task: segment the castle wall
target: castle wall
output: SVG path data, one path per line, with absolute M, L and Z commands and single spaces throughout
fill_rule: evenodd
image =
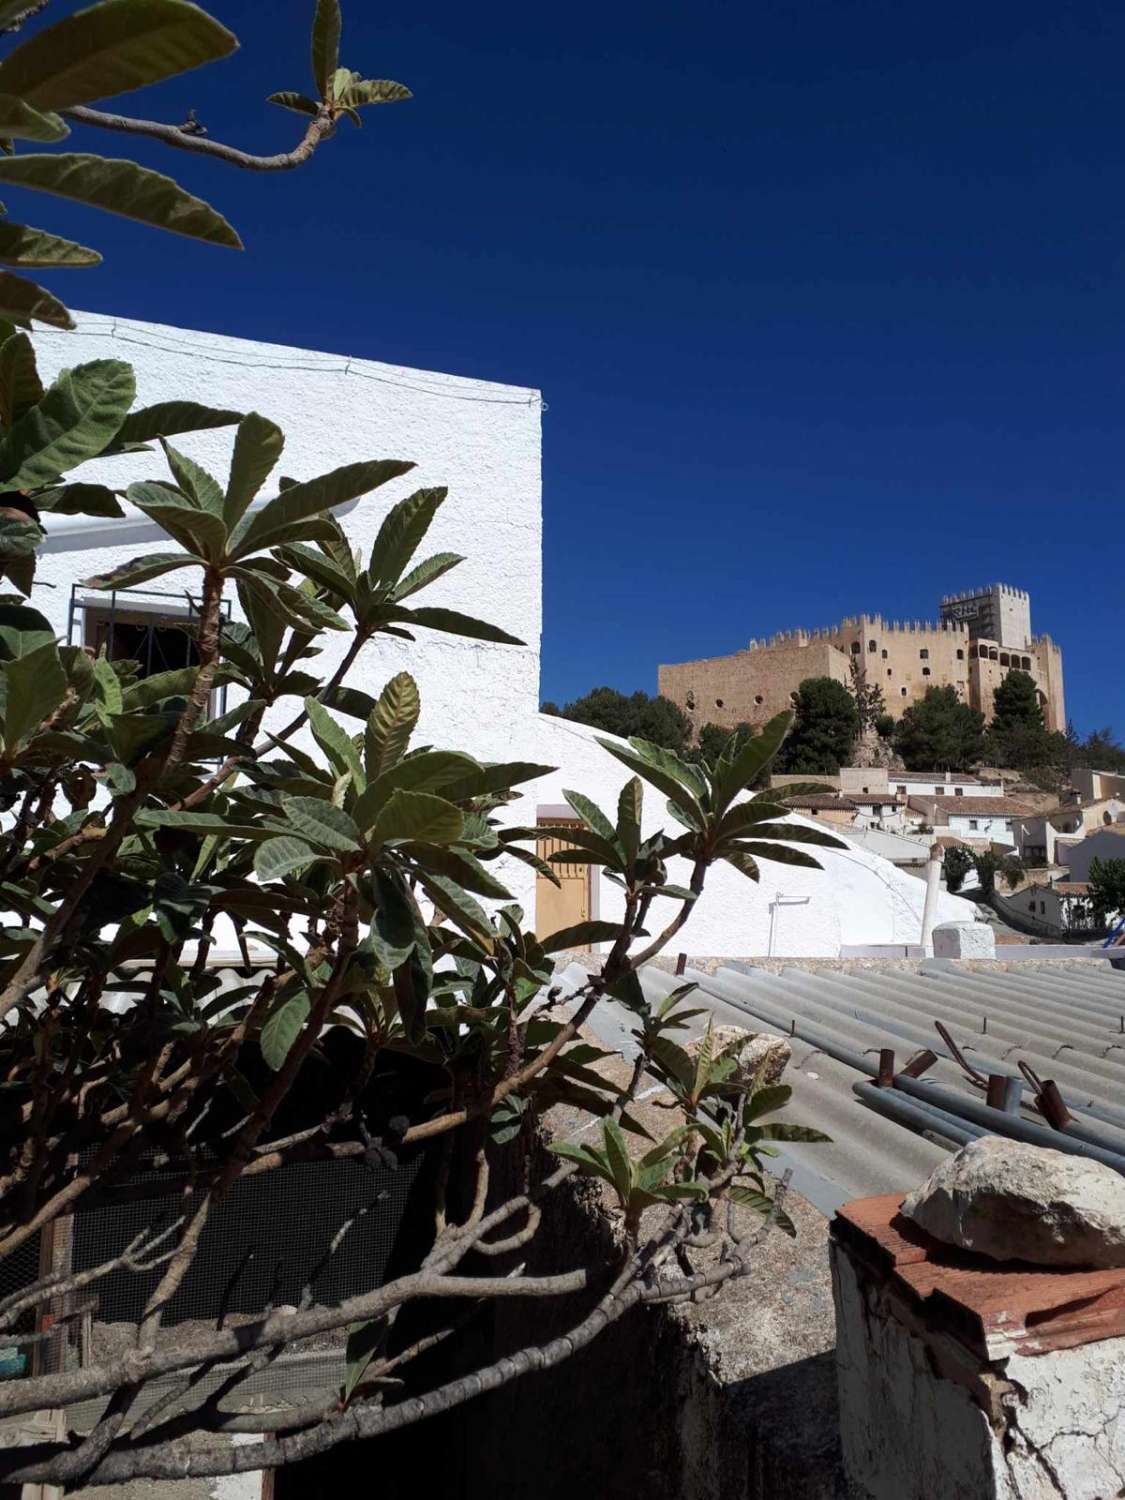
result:
M 929 687 L 952 685 L 967 699 L 969 640 L 967 628 L 959 622 L 890 622 L 878 615 L 862 616 L 829 628 L 829 638 L 850 658 L 856 658 L 867 681 L 881 687 L 888 712 L 897 720 L 906 709 L 923 698 Z
M 658 667 L 658 692 L 672 700 L 688 715 L 696 732 L 710 722 L 729 729 L 740 723 L 762 724 L 777 714 L 791 707 L 791 696 L 806 678 L 827 676 L 848 685 L 849 677 L 848 659 L 826 639 L 812 640 L 803 632 L 779 645 L 753 648 L 726 656 Z

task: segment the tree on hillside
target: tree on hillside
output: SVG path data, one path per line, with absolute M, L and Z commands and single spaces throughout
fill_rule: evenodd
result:
M 961 845 L 951 845 L 945 851 L 943 859 L 943 873 L 947 890 L 951 893 L 956 893 L 961 889 L 968 872 L 974 868 L 974 858 L 971 850 Z
M 994 697 L 994 716 L 987 733 L 985 753 L 991 763 L 1017 768 L 1046 766 L 1059 758 L 1059 747 L 1044 723 L 1036 685 L 1028 673 L 1019 670 L 1009 672 L 996 690 Z
M 987 896 L 993 894 L 998 877 L 1012 890 L 1026 872 L 1023 865 L 1016 854 L 1002 855 L 990 850 L 974 854 L 973 862 L 982 895 Z
M 691 743 L 692 723 L 674 702 L 662 696 L 652 696 L 639 690 L 629 695 L 607 686 L 594 689 L 582 697 L 567 703 L 561 708 L 549 701 L 541 705 L 542 712 L 587 724 L 623 738 L 636 737 L 681 753 Z
M 783 749 L 781 770 L 791 773 L 834 774 L 851 761 L 860 726 L 860 718 L 854 697 L 843 684 L 829 677 L 805 679 L 799 686 L 794 703 L 795 716 L 793 729 Z
M 365 459 L 294 481 L 279 468 L 285 436 L 270 418 L 200 405 L 200 391 L 137 409 L 134 370 L 119 358 L 75 362 L 44 387 L 26 326 L 69 323 L 63 304 L 18 274 L 0 270 L 0 573 L 0 1065 L 5 1102 L 0 1114 L 0 1342 L 7 1351 L 0 1415 L 38 1440 L 0 1448 L 0 1487 L 117 1488 L 137 1479 L 201 1480 L 279 1466 L 419 1422 L 576 1354 L 633 1309 L 712 1296 L 750 1270 L 762 1233 L 788 1223 L 765 1178 L 764 1142 L 820 1138 L 772 1115 L 791 1092 L 743 1074 L 729 1048 L 684 1049 L 679 991 L 654 1009 L 636 975 L 684 927 L 717 861 L 756 881 L 759 858 L 819 869 L 811 849 L 842 847 L 827 831 L 777 820 L 777 800 L 745 796 L 782 745 L 788 714 L 701 767 L 643 739 L 601 742 L 625 773 L 613 808 L 567 792 L 576 821 L 549 864 L 535 851 L 544 829 L 506 824 L 497 803 L 550 768 L 519 761 L 487 765 L 454 747 L 415 743 L 422 700 L 408 671 L 373 686 L 381 646 L 434 630 L 503 647 L 520 644 L 494 624 L 417 599 L 462 558 L 418 553 L 447 493 L 427 486 L 387 504 L 375 541 L 358 557 L 333 510 L 408 474 L 412 458 Z M 140 135 L 260 171 L 297 165 L 345 118 L 399 88 L 340 68 L 337 0 L 317 0 L 312 39 L 314 93 L 272 96 L 309 120 L 303 144 L 281 158 L 249 158 L 202 135 L 87 107 L 230 53 L 232 34 L 184 0 L 102 0 L 26 37 L 0 58 L 0 176 L 227 245 L 237 240 L 226 221 L 164 177 L 127 161 L 23 149 L 64 138 L 68 120 Z M 198 606 L 194 664 L 140 678 L 134 664 L 61 643 L 31 594 L 42 544 L 60 514 L 120 515 L 120 455 L 139 477 L 123 493 L 163 533 L 162 545 L 83 580 L 82 589 L 119 596 L 166 577 Z M 556 866 L 593 863 L 618 881 L 616 916 L 536 936 L 504 883 L 518 862 L 557 882 Z M 618 1219 L 613 1241 L 565 1245 L 559 1274 L 544 1274 L 540 1223 L 579 1175 L 596 1180 Z M 330 1395 L 274 1404 L 260 1393 L 276 1361 L 339 1359 L 342 1378 Z M 631 1063 L 603 1072 L 583 1031 L 608 993 L 632 1009 Z M 93 251 L 5 220 L 6 266 L 88 265 Z M 630 1149 L 633 1101 L 652 1077 L 677 1106 L 668 1134 Z M 599 965 L 559 1013 L 551 1005 L 556 952 L 604 943 Z M 213 475 L 167 440 L 206 428 L 231 430 L 230 465 Z M 497 1297 L 525 1307 L 526 1344 L 492 1349 L 488 1332 Z M 584 1119 L 575 1136 L 544 1151 L 543 1116 L 561 1103 Z M 228 931 L 242 953 L 237 969 L 214 962 Z M 0 3 L 0 32 L 37 6 Z M 305 1234 L 285 1235 L 294 1194 Z M 368 694 L 345 680 L 361 655 Z M 657 826 L 643 816 L 646 791 L 661 808 Z M 542 1342 L 544 1298 L 557 1336 Z M 236 1260 L 232 1234 L 253 1234 Z
M 858 714 L 860 735 L 865 734 L 872 728 L 878 730 L 880 722 L 887 718 L 886 704 L 882 688 L 878 682 L 870 681 L 860 665 L 860 657 L 853 655 L 849 664 L 851 691 Z
M 928 688 L 922 701 L 909 707 L 898 722 L 894 744 L 908 770 L 967 770 L 981 761 L 984 747 L 982 714 L 962 702 L 952 686 Z
M 1113 858 L 1105 860 L 1095 857 L 1090 864 L 1088 875 L 1090 887 L 1090 904 L 1100 920 L 1105 921 L 1125 913 L 1125 859 Z
M 1111 728 L 1107 726 L 1090 733 L 1076 748 L 1074 763 L 1095 770 L 1125 774 L 1125 748 L 1120 744 Z

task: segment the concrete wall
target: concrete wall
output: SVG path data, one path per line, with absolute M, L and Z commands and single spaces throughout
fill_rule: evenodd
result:
M 1074 768 L 1070 774 L 1070 780 L 1083 804 L 1115 796 L 1125 799 L 1125 774 L 1120 774 L 1090 770 L 1086 768 Z

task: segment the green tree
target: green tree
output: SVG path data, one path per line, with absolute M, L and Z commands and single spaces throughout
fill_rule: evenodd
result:
M 981 892 L 986 897 L 993 894 L 997 878 L 1002 879 L 1009 889 L 1013 889 L 1025 873 L 1024 866 L 1016 855 L 1001 855 L 989 849 L 974 855 L 973 862 Z
M 782 770 L 789 773 L 835 774 L 842 766 L 850 763 L 860 728 L 859 713 L 854 699 L 845 686 L 831 677 L 808 678 L 801 683 L 796 694 L 794 727 L 784 748 Z
M 333 511 L 411 471 L 410 458 L 370 458 L 295 483 L 278 474 L 284 433 L 263 415 L 209 408 L 190 398 L 137 409 L 133 369 L 118 359 L 76 363 L 44 387 L 28 335 L 0 328 L 0 567 L 11 584 L 0 599 L 0 1017 L 2 1192 L 0 1257 L 13 1293 L 0 1303 L 0 1337 L 14 1348 L 50 1348 L 50 1358 L 3 1388 L 7 1417 L 92 1402 L 91 1429 L 0 1454 L 0 1481 L 66 1487 L 222 1475 L 246 1461 L 227 1439 L 247 1379 L 308 1337 L 347 1337 L 346 1376 L 334 1401 L 263 1414 L 253 1466 L 267 1470 L 352 1437 L 376 1437 L 513 1377 L 508 1358 L 450 1386 L 433 1389 L 414 1357 L 433 1342 L 395 1320 L 403 1306 L 425 1302 L 456 1337 L 457 1308 L 594 1288 L 565 1334 L 527 1366 L 551 1364 L 636 1306 L 693 1297 L 700 1280 L 661 1256 L 704 1235 L 716 1258 L 709 1285 L 747 1273 L 757 1238 L 732 1234 L 727 1205 L 736 1202 L 786 1227 L 762 1171 L 767 1142 L 819 1138 L 772 1116 L 790 1093 L 741 1075 L 731 1049 L 680 1047 L 682 991 L 651 1005 L 636 972 L 676 938 L 718 861 L 757 881 L 760 859 L 819 869 L 812 849 L 842 847 L 827 831 L 784 822 L 778 800 L 747 795 L 783 744 L 787 714 L 700 766 L 642 738 L 602 742 L 629 776 L 608 813 L 577 792 L 565 794 L 578 821 L 549 865 L 534 850 L 543 830 L 504 822 L 503 800 L 548 768 L 414 743 L 421 705 L 416 681 L 402 670 L 371 694 L 347 683 L 347 669 L 384 640 L 433 631 L 517 645 L 493 624 L 417 599 L 461 558 L 419 552 L 447 491 L 426 486 L 390 506 L 369 553 L 356 556 Z M 191 130 L 103 116 L 89 104 L 225 55 L 234 38 L 186 0 L 105 0 L 21 41 L 0 63 L 0 165 L 14 186 L 44 188 L 226 245 L 234 233 L 208 206 L 136 164 L 24 151 L 21 142 L 58 141 L 70 122 L 141 134 L 241 166 L 294 166 L 361 106 L 403 95 L 339 67 L 340 13 L 335 0 L 317 0 L 311 45 L 315 93 L 272 96 L 310 120 L 302 146 L 280 159 L 249 159 Z M 381 1213 L 381 1177 L 433 1149 L 442 1168 L 411 1178 L 430 1189 L 424 1250 L 380 1285 L 319 1301 L 318 1284 L 349 1226 L 296 1272 L 292 1301 L 230 1327 L 222 1292 L 210 1326 L 166 1317 L 225 1199 L 252 1176 L 259 1193 L 285 1165 L 355 1161 Z M 31 595 L 41 545 L 59 513 L 119 514 L 120 490 L 90 479 L 87 464 L 128 454 L 144 474 L 123 492 L 166 536 L 165 544 L 84 581 L 87 590 L 119 593 L 173 575 L 200 600 L 197 663 L 139 680 L 127 665 L 59 643 Z M 610 1259 L 591 1252 L 561 1278 L 527 1276 L 542 1205 L 578 1172 L 604 1180 L 624 1229 Z M 618 915 L 537 938 L 501 878 L 515 860 L 557 880 L 555 865 L 590 862 L 621 887 Z M 136 1204 L 144 1228 L 101 1264 L 29 1273 L 40 1237 L 120 1202 Z M 139 1322 L 81 1364 L 68 1298 L 97 1299 L 116 1277 L 146 1288 Z M 637 1056 L 626 1083 L 594 1071 L 582 1029 L 608 994 L 632 1008 Z M 631 1103 L 646 1073 L 673 1094 L 683 1123 L 630 1153 Z M 608 947 L 566 1017 L 546 1009 L 556 954 L 579 943 Z M 6 221 L 7 264 L 86 264 L 92 252 Z M 14 272 L 1 272 L 0 299 L 11 323 L 67 322 L 61 303 Z M 543 1111 L 560 1102 L 582 1112 L 592 1128 L 545 1169 L 536 1134 Z M 206 427 L 233 429 L 230 470 L 212 475 L 167 440 Z M 227 989 L 207 961 L 226 920 L 246 946 L 243 982 Z M 509 1197 L 489 1170 L 517 1136 L 521 1191 Z M 320 674 L 329 631 L 346 641 L 339 668 Z M 645 789 L 668 811 L 663 828 L 643 821 Z M 173 1216 L 150 1201 L 156 1167 Z M 286 1275 L 291 1245 L 262 1248 Z M 0 29 L 30 7 L 0 3 Z M 217 712 L 216 684 L 229 685 L 234 706 Z M 33 1331 L 51 1314 L 50 1346 Z
M 713 765 L 736 736 L 739 747 L 754 737 L 758 731 L 756 727 L 745 721 L 731 728 L 709 723 L 703 726 L 698 735 L 697 743 L 685 752 L 686 758 L 695 762 L 705 762 Z
M 929 687 L 922 701 L 907 709 L 898 723 L 895 738 L 896 748 L 908 770 L 967 770 L 980 763 L 984 751 L 983 715 L 962 702 L 953 687 Z
M 1125 913 L 1125 859 L 1115 858 L 1103 860 L 1095 856 L 1091 861 L 1088 874 L 1090 888 L 1090 903 L 1097 917 L 1104 922 Z
M 1045 726 L 1036 686 L 1030 675 L 1023 671 L 1010 671 L 996 690 L 994 697 L 994 716 L 988 730 L 986 754 L 999 765 L 1018 767 L 1040 767 L 1050 764 L 1058 755 L 1058 747 Z
M 974 860 L 972 852 L 964 846 L 952 845 L 946 849 L 943 859 L 943 872 L 947 889 L 951 893 L 957 893 L 962 887 L 966 876 L 974 867 Z
M 892 715 L 885 712 L 879 714 L 874 721 L 874 727 L 879 737 L 885 740 L 892 740 L 896 731 L 896 723 Z
M 548 701 L 541 706 L 541 711 L 584 723 L 621 737 L 639 736 L 650 742 L 678 752 L 685 751 L 692 738 L 692 723 L 674 702 L 662 696 L 654 696 L 638 691 L 627 695 L 607 685 L 594 689 L 582 697 L 567 703 L 561 709 Z

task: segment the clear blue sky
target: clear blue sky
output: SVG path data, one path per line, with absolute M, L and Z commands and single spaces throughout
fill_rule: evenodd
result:
M 953 0 L 938 9 L 869 0 L 774 0 L 737 4 L 408 4 L 345 0 L 345 65 L 410 84 L 415 101 L 369 112 L 299 173 L 260 179 L 175 153 L 138 150 L 230 214 L 250 248 L 241 258 L 11 191 L 9 208 L 103 247 L 106 267 L 47 278 L 78 306 L 541 387 L 544 392 L 545 619 L 542 695 L 562 700 L 601 683 L 654 690 L 657 662 L 734 650 L 750 637 L 867 608 L 894 617 L 935 617 L 940 594 L 999 579 L 1031 590 L 1034 625 L 1063 644 L 1070 715 L 1083 730 L 1108 722 L 1125 732 L 1121 589 L 1125 344 L 1125 11 L 1114 4 Z M 295 141 L 301 121 L 261 102 L 270 89 L 309 87 L 306 35 L 312 0 L 219 0 L 210 8 L 242 37 L 243 51 L 210 71 L 138 97 L 169 121 L 193 103 L 214 135 L 270 151 Z M 83 131 L 90 148 L 114 148 L 117 138 Z

